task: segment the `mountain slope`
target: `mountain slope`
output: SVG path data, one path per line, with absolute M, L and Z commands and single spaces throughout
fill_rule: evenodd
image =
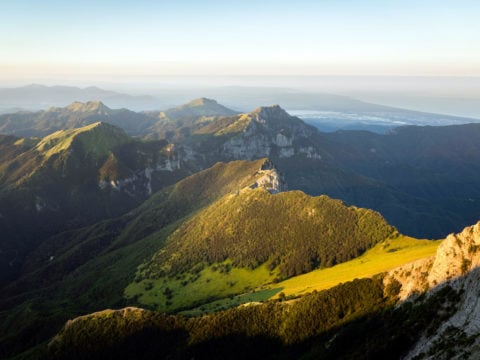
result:
M 133 140 L 122 130 L 112 125 L 101 123 L 95 123 L 82 128 L 58 131 L 40 140 L 16 139 L 10 138 L 5 153 L 11 155 L 5 157 L 0 165 L 0 226 L 2 233 L 2 282 L 9 278 L 20 269 L 25 254 L 47 237 L 62 231 L 92 223 L 108 217 L 117 216 L 131 209 L 147 198 L 152 192 L 175 181 L 188 174 L 188 166 L 185 170 L 179 168 L 181 162 L 173 148 L 164 141 L 145 143 Z

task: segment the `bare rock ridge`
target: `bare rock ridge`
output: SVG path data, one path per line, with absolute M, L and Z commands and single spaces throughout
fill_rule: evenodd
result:
M 388 283 L 395 279 L 402 284 L 400 298 L 404 300 L 431 288 L 428 294 L 433 293 L 446 286 L 450 286 L 461 293 L 460 299 L 456 306 L 456 310 L 452 316 L 442 322 L 434 335 L 425 335 L 418 341 L 416 345 L 406 357 L 406 359 L 412 359 L 422 353 L 427 354 L 426 359 L 435 359 L 442 358 L 435 350 L 437 345 L 456 336 L 473 339 L 470 345 L 458 350 L 458 358 L 476 359 L 480 351 L 480 222 L 474 225 L 466 228 L 459 234 L 450 234 L 439 247 L 435 256 L 408 264 L 390 271 L 384 280 Z

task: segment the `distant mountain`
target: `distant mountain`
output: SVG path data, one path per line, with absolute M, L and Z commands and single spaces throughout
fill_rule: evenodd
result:
M 219 104 L 215 100 L 204 98 L 197 98 L 183 105 L 163 111 L 146 112 L 146 114 L 158 120 L 156 124 L 149 129 L 149 133 L 144 136 L 147 138 L 166 138 L 170 140 L 177 140 L 189 134 L 196 128 L 200 127 L 204 124 L 209 122 L 216 117 L 229 116 L 236 114 L 236 112 Z
M 215 100 L 204 98 L 198 98 L 178 107 L 170 109 L 164 111 L 164 115 L 168 118 L 172 120 L 176 120 L 188 118 L 194 118 L 204 116 L 225 116 L 232 115 L 236 114 L 236 112 L 222 105 L 218 104 Z
M 151 126 L 157 121 L 143 114 L 124 109 L 113 110 L 108 107 L 99 101 L 88 101 L 84 103 L 77 101 L 65 107 L 52 107 L 47 110 L 35 112 L 22 112 L 11 114 L 0 115 L 0 133 L 18 136 L 28 136 L 43 137 L 55 131 L 77 128 L 101 121 L 105 122 L 121 127 L 127 132 L 132 135 L 141 135 Z
M 469 224 L 475 222 L 480 216 L 480 185 L 476 175 L 480 170 L 479 162 L 480 158 L 480 123 L 441 127 L 403 127 L 384 135 L 377 135 L 365 132 L 339 132 L 328 135 L 328 140 L 331 145 L 330 153 L 334 154 L 335 161 L 346 171 L 351 171 L 379 182 L 413 198 L 426 202 L 422 211 L 419 207 L 405 205 L 405 209 L 417 209 L 416 218 L 409 219 L 408 231 L 400 225 L 402 221 L 401 217 L 390 210 L 391 202 L 376 203 L 374 198 L 360 200 L 332 194 L 349 202 L 378 210 L 392 223 L 398 225 L 399 229 L 413 235 L 443 237 L 453 230 L 458 231 Z M 287 181 L 291 181 L 292 188 L 297 185 L 287 175 Z M 429 229 L 429 234 L 424 233 L 425 229 Z M 325 192 L 319 187 L 320 193 Z
M 32 84 L 26 86 L 14 88 L 0 88 L 0 108 L 6 109 L 15 107 L 27 110 L 38 110 L 53 106 L 58 107 L 65 106 L 75 101 L 85 102 L 94 99 L 104 102 L 110 107 L 117 108 L 128 108 L 138 110 L 156 109 L 160 107 L 159 100 L 151 96 L 134 96 L 106 90 L 94 86 L 83 88 L 68 86 L 47 86 L 36 84 Z
M 202 98 L 191 101 L 187 104 L 161 112 L 136 112 L 125 109 L 111 109 L 100 101 L 74 102 L 65 107 L 52 107 L 47 110 L 35 112 L 21 112 L 0 115 L 0 133 L 10 135 L 43 137 L 55 131 L 77 128 L 101 121 L 118 126 L 125 130 L 129 135 L 150 138 L 166 138 L 169 131 L 176 132 L 182 131 L 183 128 L 204 121 L 208 118 L 219 116 L 232 115 L 236 113 L 212 100 Z

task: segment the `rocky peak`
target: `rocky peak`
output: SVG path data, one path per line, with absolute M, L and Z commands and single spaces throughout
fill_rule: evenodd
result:
M 254 116 L 257 120 L 261 122 L 261 120 L 266 121 L 273 121 L 277 119 L 283 119 L 292 118 L 292 116 L 290 115 L 283 109 L 278 105 L 271 105 L 273 106 L 268 106 L 260 107 L 251 112 L 251 115 Z
M 260 187 L 265 189 L 271 193 L 274 194 L 288 190 L 287 185 L 283 176 L 275 167 L 273 163 L 269 159 L 265 159 L 260 168 L 258 172 L 262 176 L 257 179 L 254 184 L 249 187 L 252 189 L 258 188 Z

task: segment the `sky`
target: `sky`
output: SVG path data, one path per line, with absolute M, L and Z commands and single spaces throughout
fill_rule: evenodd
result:
M 265 0 L 222 1 L 152 0 L 82 0 L 17 0 L 0 2 L 0 81 L 24 80 L 49 77 L 61 79 L 76 78 L 98 78 L 200 75 L 204 76 L 217 75 L 347 75 L 480 76 L 480 1 L 476 0 L 382 0 L 316 0 L 277 1 Z

